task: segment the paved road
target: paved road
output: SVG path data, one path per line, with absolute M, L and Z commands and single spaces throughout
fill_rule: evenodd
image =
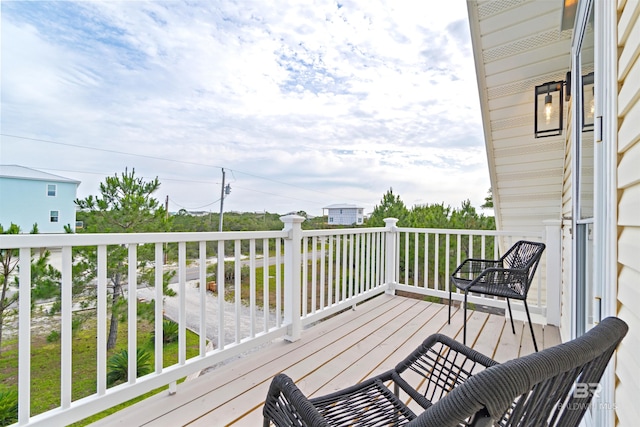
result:
M 200 328 L 200 290 L 196 281 L 187 281 L 185 292 L 186 326 L 197 333 Z M 206 302 L 206 337 L 216 345 L 218 341 L 218 296 L 208 291 L 205 298 Z M 224 301 L 225 331 L 225 343 L 229 344 L 235 342 L 235 329 L 236 325 L 235 304 Z M 164 297 L 165 317 L 177 321 L 179 317 L 179 295 L 172 297 Z M 249 336 L 251 322 L 249 306 L 241 305 L 240 329 L 242 338 Z M 264 314 L 262 309 L 257 307 L 254 316 L 256 320 L 255 325 L 256 331 L 263 330 Z M 151 288 L 138 288 L 138 297 L 150 300 L 155 298 L 155 290 Z M 270 324 L 275 324 L 274 314 L 270 313 Z M 169 286 L 177 292 L 179 287 L 176 283 Z

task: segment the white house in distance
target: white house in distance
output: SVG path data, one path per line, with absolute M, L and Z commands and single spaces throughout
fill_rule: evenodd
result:
M 555 283 L 547 282 L 560 302 L 553 320 L 547 307 L 548 322 L 559 325 L 563 342 L 579 336 L 606 316 L 617 316 L 629 324 L 629 332 L 620 345 L 602 382 L 602 388 L 587 411 L 584 425 L 605 426 L 636 426 L 639 418 L 640 326 L 640 161 L 640 0 L 581 0 L 575 1 L 491 0 L 467 2 L 495 211 L 497 229 L 543 229 L 545 225 L 556 224 L 561 227 L 555 243 L 560 247 L 562 263 Z
M 323 208 L 323 211 L 328 209 L 328 223 L 332 225 L 362 225 L 364 220 L 363 208 L 350 204 L 334 204 Z
M 0 165 L 0 223 L 5 230 L 13 223 L 19 226 L 23 234 L 31 231 L 35 223 L 40 233 L 65 233 L 64 226 L 69 225 L 75 232 L 76 216 L 76 207 L 74 202 L 80 181 L 75 180 L 16 165 Z

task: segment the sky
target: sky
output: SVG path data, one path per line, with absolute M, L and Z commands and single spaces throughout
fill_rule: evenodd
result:
M 441 203 L 457 208 L 467 198 L 477 209 L 483 203 L 490 185 L 465 0 L 433 1 L 384 0 L 173 1 L 1 1 L 1 73 L 0 164 L 17 164 L 80 181 L 78 198 L 99 194 L 99 184 L 106 177 L 132 169 L 147 181 L 157 177 L 162 184 L 154 196 L 162 201 L 169 198 L 169 210 L 219 211 L 223 168 L 230 193 L 224 200 L 224 211 L 287 213 L 301 210 L 319 216 L 331 204 L 355 204 L 369 214 L 391 187 L 407 206 Z

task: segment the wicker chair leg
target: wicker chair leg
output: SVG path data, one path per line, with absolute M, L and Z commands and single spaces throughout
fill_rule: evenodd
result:
M 534 345 L 535 351 L 538 352 L 538 349 L 532 324 L 528 307 L 526 299 L 525 298 L 524 303 L 526 312 L 532 337 L 532 338 Z
M 468 295 L 467 291 L 465 291 L 464 296 L 464 302 L 463 331 L 463 344 L 466 345 L 466 332 L 467 312 L 467 295 Z
M 506 298 L 507 303 L 508 307 L 509 314 L 511 322 L 512 330 L 513 334 L 515 334 L 515 330 L 513 318 L 512 312 L 510 304 L 509 298 Z
M 452 297 L 451 285 L 450 284 L 449 294 L 449 298 L 448 315 L 448 324 L 450 324 L 451 317 L 451 313 Z

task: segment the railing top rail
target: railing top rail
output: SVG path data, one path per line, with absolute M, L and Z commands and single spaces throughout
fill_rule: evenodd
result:
M 118 244 L 137 244 L 162 243 L 241 240 L 246 239 L 285 238 L 289 235 L 284 231 L 235 231 L 231 232 L 181 232 L 159 233 L 91 233 L 69 234 L 6 234 L 0 236 L 0 249 L 10 249 L 40 247 L 87 246 Z
M 508 230 L 486 230 L 464 229 L 449 229 L 427 228 L 398 227 L 397 231 L 402 232 L 432 233 L 462 235 L 476 235 L 483 236 L 481 235 L 490 236 L 515 236 L 530 237 L 543 238 L 543 233 L 538 231 Z
M 355 234 L 364 234 L 378 232 L 382 232 L 386 231 L 386 227 L 370 227 L 368 228 L 354 228 L 334 229 L 312 230 L 303 230 L 302 233 L 303 237 L 322 236 L 342 235 Z

